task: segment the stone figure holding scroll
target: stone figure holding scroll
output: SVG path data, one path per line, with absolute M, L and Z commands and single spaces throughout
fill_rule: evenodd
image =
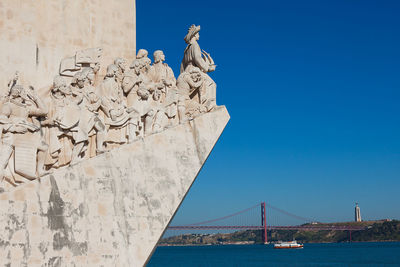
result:
M 192 68 L 196 67 L 200 69 L 204 80 L 204 84 L 202 89 L 200 92 L 200 104 L 204 105 L 207 109 L 209 111 L 216 106 L 216 84 L 210 77 L 207 73 L 215 70 L 216 66 L 210 54 L 201 49 L 198 43 L 199 37 L 200 26 L 192 25 L 189 29 L 187 34 L 184 39 L 187 44 L 181 66 L 181 73 L 186 72 L 190 73 Z

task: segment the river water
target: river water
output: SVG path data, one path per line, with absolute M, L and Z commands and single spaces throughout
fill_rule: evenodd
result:
M 212 246 L 195 246 L 161 247 L 157 248 L 148 265 L 149 267 L 162 266 L 191 266 L 277 266 L 379 266 L 400 266 L 400 242 L 367 242 L 363 243 L 340 243 L 318 244 L 304 244 L 304 249 L 297 249 L 281 250 L 273 249 L 273 245 L 234 245 Z

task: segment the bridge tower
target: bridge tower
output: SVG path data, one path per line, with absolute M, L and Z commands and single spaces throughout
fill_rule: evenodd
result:
M 262 228 L 263 233 L 262 235 L 264 244 L 267 244 L 268 242 L 267 236 L 267 232 L 266 215 L 266 204 L 267 203 L 263 202 L 261 204 L 261 219 L 263 230 Z

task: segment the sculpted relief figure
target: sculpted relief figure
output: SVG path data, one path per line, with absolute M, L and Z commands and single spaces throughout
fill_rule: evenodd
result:
M 40 118 L 46 116 L 48 112 L 47 108 L 44 103 L 38 96 L 34 88 L 31 85 L 28 90 L 22 86 L 17 84 L 18 76 L 16 76 L 11 85 L 9 83 L 9 91 L 2 104 L 0 116 L 0 131 L 1 143 L 0 166 L 0 182 L 6 175 L 8 181 L 13 184 L 24 182 L 20 178 L 34 179 L 47 173 L 44 168 L 45 154 L 48 147 L 44 140 L 41 129 Z
M 192 70 L 196 66 L 201 72 L 202 76 L 204 80 L 203 86 L 199 92 L 199 103 L 205 106 L 208 112 L 216 106 L 216 84 L 210 77 L 207 73 L 215 70 L 216 66 L 213 60 L 209 54 L 203 50 L 201 50 L 199 45 L 197 41 L 198 41 L 200 37 L 199 32 L 201 27 L 199 26 L 192 25 L 189 29 L 187 34 L 184 39 L 187 44 L 181 66 L 181 74 L 185 72 L 190 74 Z
M 75 84 L 76 88 L 73 92 L 77 103 L 80 108 L 80 122 L 81 128 L 83 128 L 89 139 L 94 138 L 90 141 L 97 143 L 96 144 L 94 151 L 88 150 L 89 157 L 92 157 L 96 155 L 104 152 L 104 145 L 106 130 L 106 128 L 102 118 L 99 115 L 99 110 L 102 102 L 99 96 L 96 94 L 95 89 L 92 85 L 93 81 L 94 74 L 92 68 L 86 68 L 75 76 Z M 86 141 L 84 147 L 82 151 L 87 151 L 87 147 L 90 143 Z
M 82 111 L 79 105 L 82 101 L 82 97 L 74 94 L 71 86 L 67 85 L 65 80 L 60 76 L 56 76 L 54 79 L 53 86 L 51 90 L 51 101 L 48 118 L 42 123 L 47 126 L 46 139 L 49 145 L 49 148 L 46 159 L 46 164 L 47 168 L 64 166 L 64 165 L 77 163 L 82 158 L 82 154 L 84 151 L 85 145 L 88 140 L 88 135 L 81 119 L 81 115 Z
M 147 135 L 153 133 L 153 122 L 159 108 L 157 102 L 158 94 L 154 92 L 155 88 L 154 84 L 149 74 L 151 61 L 147 56 L 148 54 L 146 50 L 140 48 L 136 59 L 132 63 L 129 70 L 125 75 L 123 80 L 122 87 L 127 99 L 127 107 L 133 109 L 138 112 L 139 120 L 138 134 L 143 130 L 143 135 Z
M 106 141 L 107 143 L 122 144 L 128 142 L 130 143 L 134 141 L 137 135 L 138 121 L 138 115 L 134 108 L 130 107 L 127 107 L 123 92 L 117 80 L 118 67 L 113 64 L 107 67 L 107 74 L 102 83 L 98 89 L 98 94 L 102 99 L 102 110 L 105 116 L 105 120 L 108 130 Z M 128 126 L 128 132 L 127 130 L 125 126 Z
M 117 80 L 119 84 L 122 84 L 122 82 L 126 68 L 126 60 L 122 58 L 116 58 L 114 61 L 114 65 L 118 67 L 118 71 L 116 77 L 117 75 Z
M 184 100 L 180 95 L 177 89 L 176 79 L 172 70 L 165 62 L 165 56 L 162 50 L 158 50 L 153 53 L 154 58 L 154 62 L 149 71 L 150 76 L 155 85 L 156 91 L 160 97 L 160 101 L 162 104 L 162 109 L 158 112 L 163 112 L 168 122 L 158 122 L 162 125 L 155 125 L 159 128 L 168 127 L 184 121 L 185 104 Z M 178 112 L 180 114 L 177 116 Z
M 184 39 L 187 44 L 181 66 L 181 72 L 177 80 L 173 71 L 165 62 L 164 51 L 157 50 L 153 53 L 154 61 L 152 65 L 146 49 L 140 49 L 129 67 L 126 67 L 126 59 L 116 58 L 113 63 L 107 67 L 106 75 L 100 83 L 96 81 L 100 78 L 96 74 L 100 68 L 101 48 L 94 48 L 77 51 L 73 57 L 64 58 L 60 63 L 59 75 L 55 77 L 45 105 L 31 86 L 28 90 L 19 84 L 19 75 L 17 71 L 8 84 L 8 93 L 0 99 L 0 181 L 5 179 L 15 186 L 24 181 L 20 178 L 34 179 L 48 173 L 51 169 L 77 163 L 83 159 L 92 157 L 125 143 L 132 143 L 138 138 L 162 131 L 191 119 L 200 114 L 211 111 L 216 105 L 216 84 L 207 73 L 214 71 L 216 66 L 210 55 L 198 45 L 200 26 L 191 25 Z
M 191 119 L 196 116 L 200 114 L 208 111 L 206 106 L 202 105 L 203 102 L 201 98 L 201 93 L 205 86 L 204 85 L 205 79 L 200 69 L 196 67 L 194 67 L 180 74 L 177 81 L 177 86 L 185 104 L 184 105 L 185 110 L 184 111 L 184 116 L 189 119 Z

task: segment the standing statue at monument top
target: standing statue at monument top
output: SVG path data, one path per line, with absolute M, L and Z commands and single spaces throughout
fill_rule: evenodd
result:
M 216 106 L 216 84 L 210 77 L 207 73 L 215 70 L 216 66 L 210 54 L 201 49 L 197 41 L 198 41 L 200 37 L 199 33 L 200 29 L 200 26 L 191 25 L 189 29 L 187 34 L 184 39 L 187 44 L 181 66 L 181 73 L 186 72 L 190 73 L 193 68 L 196 67 L 202 71 L 202 75 L 205 81 L 201 96 L 200 104 L 204 104 L 209 112 L 212 109 Z

